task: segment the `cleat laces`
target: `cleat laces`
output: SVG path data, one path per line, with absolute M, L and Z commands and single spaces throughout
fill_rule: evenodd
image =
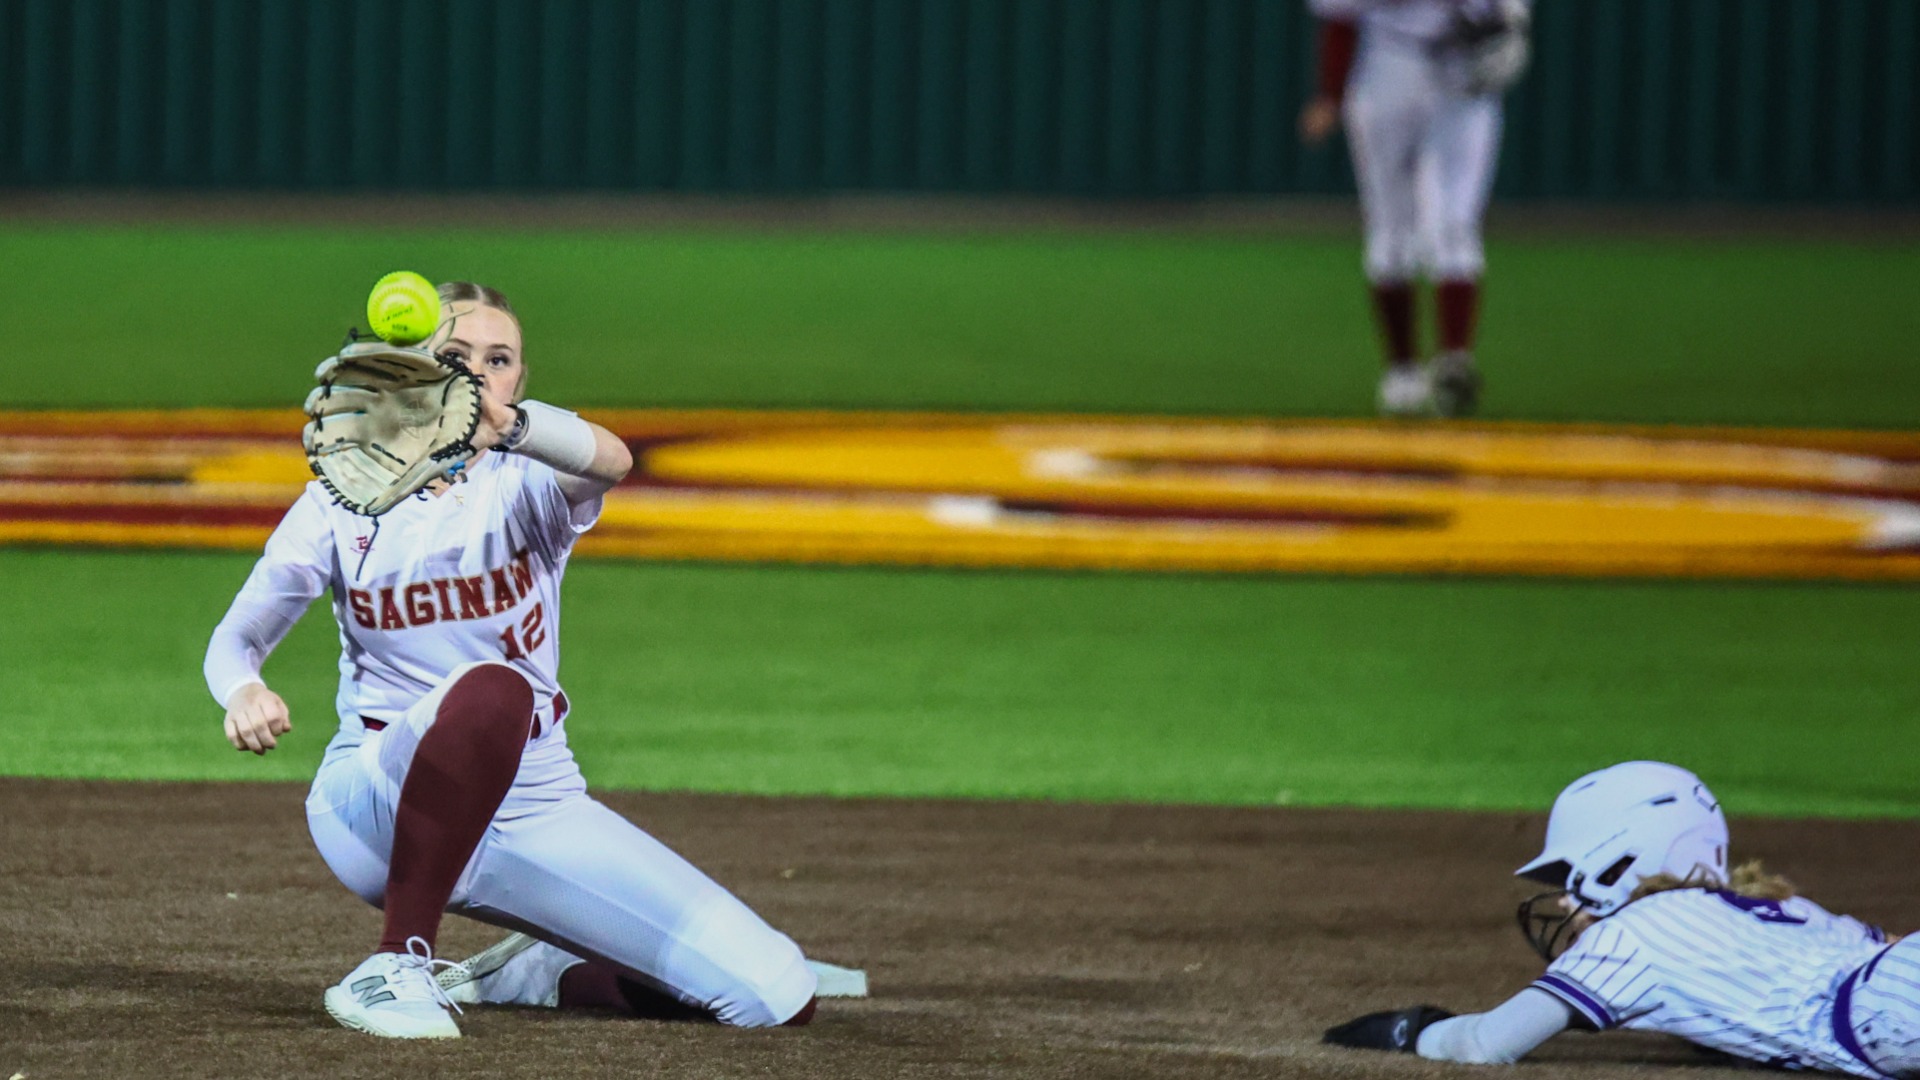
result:
M 430 1000 L 457 1013 L 463 1014 L 463 1010 L 450 999 L 435 977 L 436 968 L 460 968 L 459 963 L 433 957 L 431 947 L 420 935 L 407 938 L 408 953 L 396 956 L 396 968 L 402 971 L 417 972 L 421 977 L 418 981 L 423 983 L 427 989 L 424 994 L 407 994 Z M 416 980 L 410 978 L 405 980 L 408 989 L 413 989 L 412 985 Z

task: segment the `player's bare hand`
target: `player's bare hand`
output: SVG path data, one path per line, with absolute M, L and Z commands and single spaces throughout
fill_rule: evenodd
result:
M 518 416 L 517 410 L 513 406 L 502 401 L 490 393 L 483 393 L 481 400 L 481 416 L 472 440 L 473 446 L 479 450 L 491 449 L 503 442 L 515 426 Z
M 225 719 L 225 735 L 235 749 L 263 755 L 276 747 L 278 737 L 291 731 L 289 712 L 283 699 L 263 684 L 254 683 L 237 690 L 230 699 Z
M 1340 106 L 1334 99 L 1322 96 L 1317 96 L 1307 102 L 1300 113 L 1298 125 L 1301 140 L 1310 145 L 1316 145 L 1325 141 L 1341 124 Z

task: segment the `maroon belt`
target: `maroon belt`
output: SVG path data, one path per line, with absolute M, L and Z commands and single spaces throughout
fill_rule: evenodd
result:
M 529 741 L 539 738 L 546 731 L 559 726 L 570 710 L 570 705 L 564 691 L 556 692 L 547 709 L 536 709 L 532 717 Z M 359 717 L 368 731 L 382 731 L 389 726 L 388 722 L 363 715 Z

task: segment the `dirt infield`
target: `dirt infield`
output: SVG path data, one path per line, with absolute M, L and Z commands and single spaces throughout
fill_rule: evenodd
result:
M 166 785 L 0 780 L 0 1076 L 382 1077 L 438 1074 L 538 1078 L 611 1075 L 845 1077 L 1031 1076 L 1400 1077 L 1467 1074 L 1407 1058 L 1334 1052 L 1315 1045 L 1319 1029 L 1362 1009 L 1427 1000 L 1467 1008 L 1491 1004 L 1538 970 L 1509 923 L 1518 888 L 1505 875 L 1538 842 L 1539 818 L 1517 815 L 612 795 L 607 801 L 698 862 L 818 956 L 870 969 L 873 999 L 825 1003 L 811 1029 L 760 1032 L 537 1010 L 470 1009 L 459 1044 L 391 1045 L 336 1028 L 320 1008 L 320 991 L 359 960 L 379 932 L 378 917 L 334 882 L 306 840 L 298 786 Z M 1762 855 L 1827 903 L 1903 930 L 1920 922 L 1920 823 L 1735 822 L 1740 855 Z M 1677 1043 L 1638 1035 L 1564 1036 L 1540 1052 L 1560 1076 L 1702 1076 L 1710 1062 Z M 491 930 L 455 920 L 441 942 L 455 956 L 492 938 Z

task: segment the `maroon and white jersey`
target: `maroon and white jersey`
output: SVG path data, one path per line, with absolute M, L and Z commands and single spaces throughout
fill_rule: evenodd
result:
M 391 724 L 461 663 L 504 660 L 527 678 L 535 693 L 537 715 L 552 722 L 558 687 L 560 583 L 575 540 L 598 520 L 601 499 L 569 507 L 553 468 L 519 455 L 487 451 L 470 463 L 464 481 L 439 494 L 410 497 L 376 522 L 337 506 L 319 483 L 312 483 L 283 519 L 210 643 L 205 669 L 209 688 L 223 706 L 236 688 L 259 679 L 260 665 L 314 598 L 329 589 L 342 643 L 337 706 L 343 725 L 359 729 L 361 717 Z
M 446 900 L 446 910 L 567 945 L 542 944 L 549 980 L 491 1000 L 551 1005 L 559 973 L 586 956 L 604 957 L 726 1024 L 757 1027 L 783 1024 L 815 997 L 819 979 L 796 944 L 672 850 L 592 798 L 556 715 L 566 710 L 557 680 L 560 587 L 573 544 L 602 512 L 599 496 L 570 507 L 554 469 L 522 455 L 485 452 L 468 465 L 466 480 L 436 495 L 408 499 L 375 522 L 339 508 L 320 485 L 310 485 L 279 525 L 209 645 L 205 668 L 209 688 L 223 706 L 238 688 L 258 681 L 261 663 L 321 592 L 330 590 L 341 639 L 338 727 L 305 799 L 309 829 L 323 860 L 348 890 L 382 907 L 395 873 L 403 794 L 430 733 L 458 712 L 443 714 L 454 688 L 479 666 L 504 663 L 525 677 L 534 692 L 536 712 L 509 786 Z M 438 771 L 427 789 L 445 790 L 463 780 Z

